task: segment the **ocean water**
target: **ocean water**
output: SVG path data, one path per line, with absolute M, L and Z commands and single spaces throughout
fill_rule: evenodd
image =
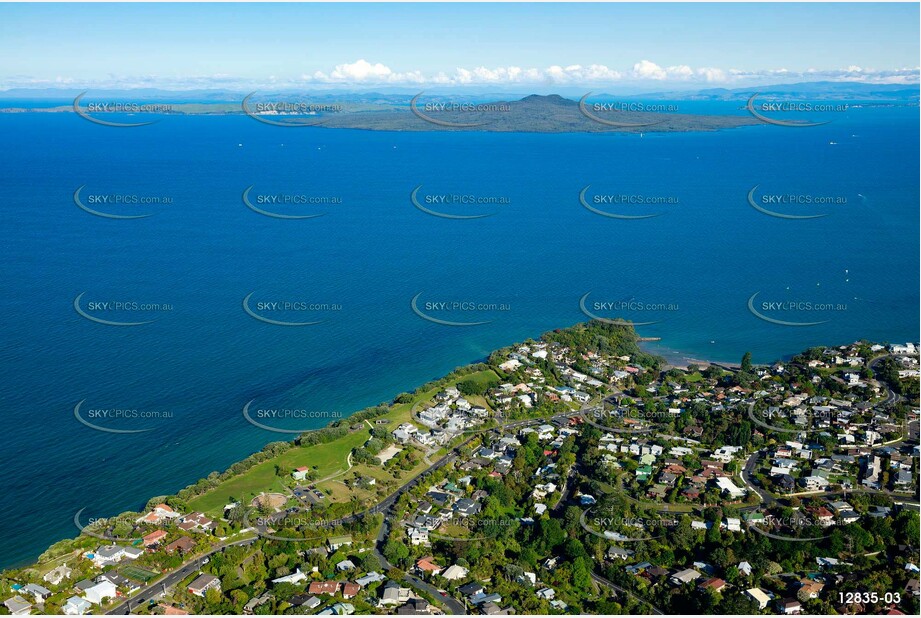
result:
M 772 361 L 813 345 L 846 343 L 862 338 L 886 341 L 918 340 L 918 108 L 862 108 L 835 115 L 832 124 L 806 129 L 760 126 L 712 133 L 571 135 L 464 133 L 393 133 L 266 126 L 246 117 L 165 117 L 153 126 L 120 129 L 98 126 L 70 114 L 0 114 L 0 235 L 2 239 L 0 387 L 7 422 L 0 527 L 0 567 L 24 564 L 57 539 L 75 535 L 73 516 L 100 517 L 140 507 L 148 497 L 175 491 L 275 440 L 294 437 L 254 427 L 243 416 L 243 406 L 304 409 L 306 418 L 260 421 L 278 427 L 305 429 L 387 399 L 513 342 L 588 319 L 579 304 L 597 315 L 650 323 L 637 330 L 674 354 L 733 362 L 750 350 L 756 361 Z M 747 203 L 754 186 L 761 194 L 836 198 L 832 205 L 757 203 L 782 214 L 826 214 L 819 219 L 797 220 L 767 216 Z M 258 201 L 258 195 L 336 196 L 342 203 L 280 205 Z M 299 221 L 262 216 L 247 208 L 240 196 L 251 185 L 250 203 L 275 213 L 324 215 Z M 113 204 L 98 201 L 99 195 L 158 196 L 169 204 Z M 155 312 L 98 309 L 101 302 L 158 303 L 170 309 Z M 169 418 L 99 418 L 100 409 L 169 412 Z M 595 194 L 658 198 L 665 204 L 594 203 Z M 153 215 L 124 221 L 95 216 L 78 208 L 72 195 L 82 185 L 81 203 L 102 213 Z M 444 204 L 426 197 L 444 195 L 501 198 L 490 203 Z M 243 311 L 243 298 L 251 294 L 249 308 L 270 320 L 320 323 L 294 327 L 262 323 Z M 272 311 L 270 301 L 326 304 L 317 311 Z M 590 206 L 608 213 L 659 216 L 629 221 L 595 214 L 579 204 L 584 187 Z M 416 187 L 420 206 L 447 214 L 491 216 L 464 220 L 435 217 L 414 206 L 409 196 Z M 789 327 L 757 318 L 747 305 L 756 292 L 755 310 L 781 321 L 822 323 Z M 81 418 L 109 429 L 150 431 L 118 434 L 94 430 L 75 419 L 74 407 L 81 402 Z M 73 305 L 79 294 L 81 311 L 103 320 L 152 323 L 113 327 L 80 316 Z M 425 320 L 412 310 L 412 299 L 420 312 L 439 320 L 482 324 L 454 327 Z M 761 302 L 798 303 L 782 313 Z M 806 310 L 803 303 L 832 305 L 834 310 Z M 464 303 L 460 309 L 444 310 L 442 303 Z

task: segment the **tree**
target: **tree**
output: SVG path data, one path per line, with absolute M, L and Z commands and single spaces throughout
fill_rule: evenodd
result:
M 205 594 L 205 598 L 207 603 L 209 607 L 215 607 L 219 605 L 221 601 L 221 595 L 220 591 L 216 588 L 209 588 Z
M 397 542 L 389 539 L 385 545 L 383 553 L 388 562 L 397 565 L 405 565 L 409 558 L 409 550 L 405 544 Z
M 561 544 L 565 539 L 565 534 L 558 520 L 554 519 L 538 519 L 539 537 L 544 550 L 549 551 Z
M 380 561 L 377 556 L 374 552 L 367 552 L 361 559 L 362 568 L 368 572 L 378 571 L 381 567 Z
M 752 356 L 750 351 L 746 351 L 743 356 L 741 362 L 741 371 L 747 373 L 751 373 L 752 369 L 752 362 L 751 360 Z
M 581 555 L 572 561 L 572 582 L 575 587 L 581 590 L 588 590 L 591 586 L 591 575 L 585 559 Z

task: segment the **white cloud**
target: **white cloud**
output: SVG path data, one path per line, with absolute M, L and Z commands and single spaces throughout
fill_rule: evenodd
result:
M 666 73 L 664 69 L 658 65 L 648 60 L 643 60 L 633 66 L 633 75 L 641 79 L 645 79 L 664 80 L 666 77 Z
M 696 74 L 704 78 L 706 82 L 717 83 L 722 83 L 727 81 L 726 72 L 721 69 L 715 68 L 706 67 L 697 69 Z
M 663 66 L 645 58 L 623 71 L 600 64 L 553 65 L 542 68 L 514 66 L 457 68 L 428 75 L 419 70 L 397 71 L 384 64 L 361 59 L 334 66 L 331 70 L 306 73 L 297 78 L 273 76 L 257 79 L 221 73 L 195 76 L 142 75 L 138 76 L 108 75 L 105 79 L 81 80 L 59 76 L 47 78 L 23 75 L 0 76 L 0 88 L 38 87 L 129 88 L 156 87 L 168 89 L 247 88 L 298 88 L 306 85 L 327 86 L 372 86 L 376 85 L 413 86 L 435 85 L 450 86 L 494 85 L 565 85 L 592 88 L 628 83 L 655 82 L 665 87 L 669 83 L 680 83 L 687 86 L 720 84 L 728 87 L 801 81 L 857 81 L 876 84 L 919 84 L 919 67 L 881 70 L 852 65 L 842 69 L 809 69 L 796 71 L 783 68 L 748 70 L 735 68 L 693 67 L 683 64 Z
M 420 71 L 415 71 L 399 73 L 394 71 L 386 65 L 379 63 L 372 64 L 364 59 L 360 59 L 355 62 L 336 65 L 332 71 L 328 74 L 322 71 L 317 71 L 306 81 L 314 81 L 328 83 L 360 84 L 365 83 L 379 84 L 386 83 L 424 83 L 426 80 Z

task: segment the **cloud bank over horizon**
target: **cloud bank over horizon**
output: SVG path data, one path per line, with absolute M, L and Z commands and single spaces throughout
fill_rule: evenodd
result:
M 346 87 L 452 87 L 461 88 L 473 86 L 577 86 L 608 87 L 646 84 L 660 88 L 723 87 L 732 88 L 767 84 L 824 81 L 858 82 L 869 84 L 919 85 L 919 67 L 882 70 L 852 66 L 840 69 L 811 69 L 799 71 L 785 69 L 744 70 L 682 65 L 662 66 L 646 58 L 621 71 L 602 64 L 551 66 L 542 69 L 513 66 L 457 68 L 452 72 L 424 73 L 418 70 L 398 71 L 384 64 L 360 59 L 354 62 L 338 64 L 331 69 L 304 73 L 295 78 L 266 77 L 261 79 L 225 74 L 198 76 L 162 76 L 158 75 L 128 76 L 110 75 L 104 79 L 84 80 L 59 76 L 51 79 L 20 75 L 0 78 L 0 89 L 25 88 L 137 88 L 190 89 L 265 87 L 284 88 L 314 87 L 321 88 Z

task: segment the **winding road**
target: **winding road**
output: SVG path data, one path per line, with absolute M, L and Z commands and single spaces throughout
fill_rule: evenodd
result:
M 618 592 L 630 597 L 639 602 L 650 607 L 653 613 L 659 615 L 664 615 L 664 612 L 649 602 L 626 589 L 619 586 L 613 583 L 596 573 L 592 572 L 590 577 L 596 582 L 610 588 Z
M 229 547 L 243 545 L 251 545 L 257 538 L 253 537 L 229 543 L 219 545 L 203 555 L 195 558 L 153 583 L 141 588 L 139 592 L 106 611 L 106 615 L 129 615 L 132 609 L 162 594 L 190 575 L 200 570 L 210 556 Z

